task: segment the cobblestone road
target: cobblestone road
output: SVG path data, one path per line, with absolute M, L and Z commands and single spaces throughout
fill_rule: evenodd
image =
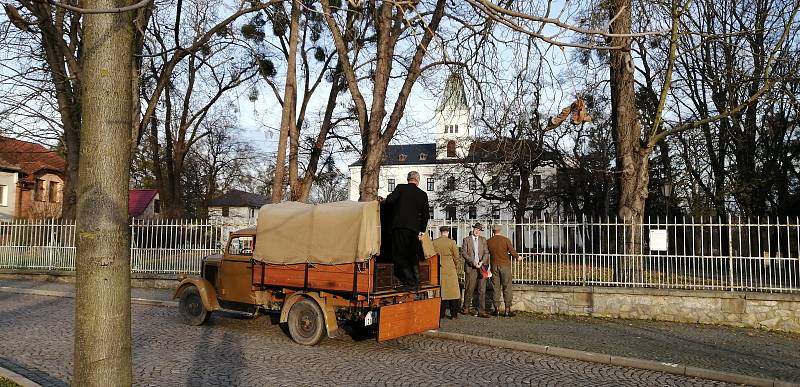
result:
M 326 339 L 317 347 L 305 347 L 294 344 L 268 316 L 253 320 L 227 315 L 215 315 L 207 326 L 191 327 L 179 323 L 175 308 L 133 305 L 134 374 L 135 384 L 142 386 L 181 386 L 344 385 L 559 385 L 582 386 L 639 385 L 657 386 L 716 385 L 720 383 L 637 369 L 617 367 L 415 336 L 380 344 L 372 340 L 356 341 L 349 337 L 334 340 Z M 72 299 L 0 293 L 0 365 L 46 385 L 65 385 L 69 382 L 72 366 L 73 303 Z

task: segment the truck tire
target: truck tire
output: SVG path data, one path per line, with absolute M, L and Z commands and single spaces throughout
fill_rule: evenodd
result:
M 181 293 L 179 304 L 179 309 L 183 322 L 188 325 L 197 326 L 204 324 L 210 319 L 211 312 L 206 309 L 202 301 L 199 291 L 195 285 L 189 285 Z
M 312 346 L 318 343 L 322 338 L 325 332 L 325 325 L 323 313 L 319 305 L 313 299 L 304 299 L 292 305 L 288 315 L 288 327 L 290 335 L 295 342 L 302 345 Z

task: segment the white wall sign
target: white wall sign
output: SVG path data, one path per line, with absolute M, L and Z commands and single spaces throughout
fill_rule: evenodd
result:
M 657 229 L 659 230 L 650 230 L 649 233 L 649 246 L 651 251 L 668 251 L 668 243 L 667 230 Z

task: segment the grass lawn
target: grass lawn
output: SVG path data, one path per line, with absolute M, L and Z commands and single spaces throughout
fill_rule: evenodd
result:
M 21 387 L 20 385 L 12 381 L 1 376 L 0 377 L 0 387 Z

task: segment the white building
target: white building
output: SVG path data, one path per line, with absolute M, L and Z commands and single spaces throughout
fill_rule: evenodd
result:
M 490 219 L 494 222 L 501 223 L 513 222 L 513 214 L 504 203 L 481 199 L 476 193 L 480 182 L 464 166 L 464 160 L 482 156 L 481 141 L 476 141 L 476 129 L 473 124 L 461 78 L 453 74 L 447 81 L 441 102 L 435 113 L 435 143 L 389 145 L 385 153 L 385 159 L 380 171 L 378 196 L 386 197 L 399 184 L 405 183 L 408 171 L 416 170 L 421 176 L 420 188 L 426 191 L 431 205 L 431 219 L 436 223 L 448 221 L 467 221 L 475 219 Z M 358 201 L 361 169 L 361 162 L 357 161 L 349 166 L 350 180 L 349 199 Z M 530 179 L 533 190 L 541 189 L 542 182 L 556 173 L 555 167 L 546 166 L 535 169 Z M 556 214 L 557 208 L 548 208 L 540 212 L 526 214 L 526 218 L 532 219 Z M 493 163 L 480 161 L 481 171 L 491 171 Z M 481 182 L 489 182 L 498 176 L 489 176 L 489 172 L 482 172 Z M 457 204 L 447 204 L 445 195 L 458 196 Z M 436 200 L 440 195 L 442 200 Z
M 270 199 L 265 196 L 238 190 L 231 190 L 222 195 L 214 198 L 209 202 L 208 211 L 208 215 L 209 219 L 218 224 L 244 227 L 255 224 L 258 216 L 259 209 L 265 204 L 269 203 Z

